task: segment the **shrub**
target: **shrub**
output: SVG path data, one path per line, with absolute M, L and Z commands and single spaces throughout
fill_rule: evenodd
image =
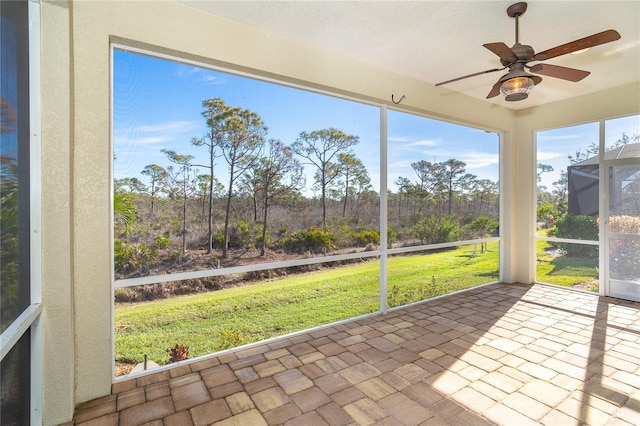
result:
M 387 230 L 387 242 L 388 248 L 391 248 L 393 244 L 396 240 L 398 236 L 398 232 L 395 231 L 392 227 L 388 225 Z
M 627 280 L 636 280 L 638 277 L 638 271 L 640 271 L 640 242 L 633 239 L 613 239 L 610 245 L 610 256 L 612 272 L 612 277 L 616 279 Z M 610 216 L 609 226 L 612 233 L 631 234 L 640 235 L 640 217 L 634 216 Z
M 250 340 L 248 334 L 234 325 L 229 327 L 222 327 L 219 331 L 218 335 L 219 341 L 217 348 L 218 350 L 222 350 L 237 347 L 249 342 Z
M 361 245 L 365 245 L 372 243 L 377 245 L 380 241 L 380 236 L 378 231 L 373 229 L 365 229 L 358 231 L 355 235 L 355 240 L 356 244 Z
M 177 344 L 173 348 L 169 348 L 165 350 L 170 356 L 168 363 L 172 363 L 188 359 L 189 347 Z
M 114 267 L 116 271 L 121 273 L 145 271 L 157 261 L 157 254 L 155 250 L 143 244 L 129 244 L 117 238 L 114 242 Z
M 480 237 L 484 237 L 493 236 L 497 234 L 499 223 L 487 216 L 482 216 L 473 220 L 469 227 L 475 232 L 478 233 Z
M 154 240 L 154 244 L 156 248 L 160 249 L 164 249 L 169 247 L 171 245 L 171 241 L 168 234 L 166 232 L 165 234 L 157 235 Z
M 431 216 L 429 217 L 421 217 L 413 227 L 414 235 L 419 238 L 422 244 L 429 244 L 449 242 L 455 241 L 459 239 L 461 232 L 459 221 L 456 216 Z
M 323 231 L 314 227 L 312 227 L 307 230 L 303 230 L 295 232 L 288 238 L 283 239 L 283 245 L 288 250 L 300 253 L 308 251 L 313 252 L 321 252 L 335 248 L 335 238 L 333 234 L 327 231 Z
M 544 204 L 537 206 L 537 221 L 542 223 L 543 228 L 547 228 L 552 227 L 555 223 L 555 218 L 557 214 L 557 211 L 555 207 L 552 203 L 544 203 Z
M 262 238 L 263 224 L 259 224 L 256 228 L 255 231 L 254 244 L 257 248 L 258 247 L 262 244 Z M 271 231 L 267 230 L 265 234 L 265 246 L 269 246 L 271 243 Z
M 568 215 L 568 214 L 557 220 L 555 236 L 561 238 L 598 241 L 598 230 L 597 217 L 584 215 Z M 578 256 L 593 257 L 598 255 L 598 247 L 588 245 L 560 243 L 557 245 L 564 250 L 569 256 Z

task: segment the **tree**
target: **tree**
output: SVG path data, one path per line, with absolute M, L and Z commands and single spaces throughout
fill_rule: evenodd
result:
M 130 196 L 130 193 L 124 192 L 115 192 L 113 200 L 113 209 L 115 221 L 121 220 L 124 228 L 124 234 L 130 234 L 138 217 L 137 210 Z
M 356 157 L 350 153 L 340 153 L 338 156 L 338 161 L 337 166 L 339 175 L 343 177 L 344 193 L 342 216 L 344 218 L 346 214 L 347 201 L 350 195 L 353 196 L 370 187 L 370 180 L 365 165 Z
M 194 188 L 194 177 L 191 176 L 191 161 L 194 157 L 190 155 L 181 155 L 172 150 L 162 149 L 161 151 L 166 155 L 169 160 L 179 166 L 179 170 L 174 170 L 173 166 L 168 167 L 168 179 L 173 185 L 171 195 L 178 197 L 182 200 L 182 228 L 181 232 L 182 238 L 182 253 L 186 252 L 186 244 L 187 200 L 192 193 Z
M 454 191 L 458 188 L 464 186 L 465 182 L 467 178 L 465 174 L 464 176 L 466 163 L 462 161 L 454 159 L 450 159 L 443 163 L 445 183 L 447 187 L 448 211 L 448 215 L 452 215 L 452 200 Z
M 542 178 L 542 174 L 555 171 L 554 170 L 554 168 L 550 165 L 539 163 L 537 163 L 537 170 L 538 168 L 537 177 L 537 182 L 541 182 Z
M 262 167 L 261 160 L 253 163 L 252 167 L 246 170 L 240 179 L 241 193 L 246 194 L 251 200 L 253 215 L 254 224 L 258 222 L 258 218 L 259 200 L 261 187 L 260 180 L 260 171 Z
M 213 191 L 213 171 L 215 154 L 215 148 L 220 149 L 220 154 L 225 160 L 229 167 L 229 183 L 227 189 L 227 198 L 225 212 L 224 237 L 222 249 L 222 257 L 226 259 L 228 250 L 229 222 L 234 185 L 235 181 L 251 167 L 258 157 L 264 143 L 264 139 L 267 132 L 267 127 L 257 113 L 244 109 L 229 106 L 220 98 L 203 100 L 204 110 L 202 114 L 206 119 L 209 130 L 206 136 L 207 140 L 203 139 L 193 139 L 194 144 L 208 145 L 210 154 L 211 187 Z M 210 228 L 209 235 L 209 253 L 212 245 L 212 232 Z
M 208 128 L 207 133 L 201 138 L 192 138 L 191 143 L 196 146 L 207 146 L 209 155 L 209 163 L 206 165 L 198 165 L 198 167 L 203 167 L 209 170 L 208 197 L 208 227 L 207 246 L 206 253 L 211 254 L 213 243 L 213 195 L 215 175 L 214 172 L 215 160 L 218 156 L 216 151 L 217 141 L 217 132 L 219 129 L 217 117 L 218 117 L 220 106 L 225 104 L 219 99 L 203 100 L 204 110 L 202 114 L 206 121 Z
M 418 182 L 414 185 L 413 189 L 416 195 L 423 201 L 430 196 L 434 196 L 441 192 L 445 188 L 444 179 L 444 175 L 445 171 L 443 163 L 436 163 L 434 164 L 425 160 L 421 160 L 410 164 L 418 177 Z M 419 211 L 420 213 L 422 210 L 422 204 Z
M 276 140 L 269 140 L 269 153 L 260 160 L 256 175 L 256 182 L 261 193 L 263 206 L 262 207 L 262 234 L 260 248 L 261 257 L 265 255 L 268 212 L 270 205 L 277 203 L 286 203 L 287 200 L 295 199 L 294 195 L 304 187 L 305 181 L 303 173 L 303 166 L 298 160 L 294 158 L 291 148 Z
M 149 178 L 150 182 L 147 191 L 150 197 L 150 211 L 152 218 L 154 215 L 154 211 L 155 201 L 159 193 L 163 192 L 167 177 L 167 171 L 162 167 L 156 164 L 152 164 L 145 166 L 141 173 Z
M 338 169 L 331 167 L 334 159 L 340 152 L 346 152 L 351 147 L 360 142 L 358 136 L 349 135 L 335 128 L 329 128 L 327 129 L 317 130 L 310 133 L 303 131 L 292 145 L 292 148 L 296 154 L 304 158 L 317 167 L 317 182 L 321 191 L 322 213 L 322 222 L 323 228 L 326 228 L 326 207 L 327 191 L 330 184 L 338 175 Z
M 115 179 L 114 184 L 115 190 L 124 190 L 133 193 L 143 193 L 147 191 L 146 186 L 139 179 L 135 177 L 132 178 L 130 177 L 119 179 Z
M 400 176 L 394 183 L 398 186 L 398 217 L 401 218 L 402 203 L 403 199 L 403 194 L 406 194 L 410 191 L 411 185 L 410 180 L 404 177 Z

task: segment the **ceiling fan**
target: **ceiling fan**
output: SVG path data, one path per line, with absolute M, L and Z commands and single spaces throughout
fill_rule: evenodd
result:
M 527 2 L 519 2 L 507 7 L 507 15 L 515 19 L 516 42 L 510 49 L 505 43 L 499 42 L 484 44 L 483 46 L 498 56 L 503 67 L 483 71 L 441 82 L 434 86 L 439 86 L 475 76 L 503 70 L 508 68 L 509 72 L 501 77 L 493 86 L 486 99 L 492 98 L 503 92 L 506 101 L 517 101 L 526 99 L 533 86 L 541 82 L 543 78 L 528 73 L 525 68 L 534 73 L 570 81 L 577 82 L 588 76 L 590 72 L 576 69 L 542 63 L 532 65 L 528 64 L 534 61 L 541 62 L 562 55 L 583 50 L 620 39 L 620 34 L 614 30 L 608 30 L 536 53 L 531 46 L 519 43 L 519 17 L 523 15 L 527 8 Z

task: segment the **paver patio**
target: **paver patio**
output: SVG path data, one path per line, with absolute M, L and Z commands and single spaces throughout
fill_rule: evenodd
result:
M 111 395 L 77 406 L 74 423 L 78 425 L 298 425 L 482 425 L 487 424 L 530 425 L 636 425 L 640 424 L 640 303 L 604 297 L 543 285 L 492 284 L 375 316 L 311 331 L 114 384 Z

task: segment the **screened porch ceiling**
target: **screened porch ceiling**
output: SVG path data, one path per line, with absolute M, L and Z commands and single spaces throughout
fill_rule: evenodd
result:
M 515 43 L 515 20 L 506 15 L 506 9 L 513 1 L 251 1 L 212 1 L 174 0 L 212 14 L 316 47 L 339 53 L 365 63 L 433 84 L 461 76 L 500 67 L 499 58 L 483 47 L 483 43 L 502 42 L 510 46 Z M 543 82 L 535 87 L 528 99 L 518 102 L 506 102 L 501 95 L 487 101 L 514 109 L 522 109 L 592 93 L 639 81 L 640 71 L 640 1 L 529 1 L 527 11 L 520 19 L 520 42 L 541 51 L 609 29 L 615 29 L 622 35 L 620 40 L 596 47 L 581 55 L 565 55 L 548 60 L 550 64 L 581 69 L 592 72 L 586 79 L 576 83 L 543 76 Z M 483 100 L 504 71 L 477 76 L 441 87 L 443 95 L 452 90 Z

